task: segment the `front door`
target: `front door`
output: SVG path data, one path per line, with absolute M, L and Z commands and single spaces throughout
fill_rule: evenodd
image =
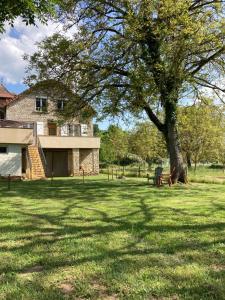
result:
M 54 150 L 44 150 L 47 163 L 47 176 L 50 177 L 51 177 L 53 173 L 54 178 L 55 177 L 64 177 L 69 175 L 68 166 L 68 150 L 58 150 L 60 151 Z

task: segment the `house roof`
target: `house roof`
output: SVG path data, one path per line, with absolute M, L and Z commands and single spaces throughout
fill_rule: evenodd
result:
M 10 93 L 4 86 L 3 84 L 0 84 L 0 98 L 14 98 L 15 96 L 15 94 Z
M 16 95 L 11 93 L 7 90 L 3 84 L 0 84 L 0 108 L 4 108 L 6 106 L 14 99 Z

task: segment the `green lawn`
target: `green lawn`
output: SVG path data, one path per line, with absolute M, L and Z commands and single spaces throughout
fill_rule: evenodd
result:
M 123 181 L 116 180 L 108 182 L 104 177 L 89 177 L 83 185 L 81 179 L 56 179 L 51 187 L 50 181 L 12 183 L 12 190 L 8 192 L 5 183 L 0 182 L 0 299 L 22 300 L 95 299 L 174 299 L 225 299 L 225 184 L 192 184 L 185 186 L 155 188 L 146 185 L 146 180 L 137 180 L 131 179 Z

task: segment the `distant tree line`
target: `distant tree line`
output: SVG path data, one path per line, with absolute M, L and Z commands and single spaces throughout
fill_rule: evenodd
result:
M 187 166 L 196 168 L 198 163 L 219 163 L 225 166 L 225 117 L 223 108 L 212 104 L 210 100 L 207 100 L 206 103 L 200 102 L 193 105 L 180 107 L 178 112 L 179 132 L 181 140 L 181 147 Z M 155 163 L 167 160 L 168 156 L 166 148 L 166 144 L 161 133 L 155 127 L 152 123 L 146 121 L 137 123 L 131 130 L 126 130 L 114 125 L 110 125 L 107 130 L 100 130 L 96 124 L 95 129 L 95 135 L 100 136 L 101 138 L 100 161 L 104 163 L 113 163 L 123 165 L 140 162 Z

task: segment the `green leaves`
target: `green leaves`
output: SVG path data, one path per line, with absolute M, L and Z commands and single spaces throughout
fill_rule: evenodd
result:
M 224 150 L 224 141 L 225 137 L 224 133 L 225 125 L 225 118 L 222 110 L 218 106 L 210 105 L 211 100 L 206 99 L 207 104 L 201 103 L 188 107 L 180 108 L 179 113 L 179 128 L 182 150 L 185 154 L 189 154 L 190 157 L 197 163 L 201 161 L 207 161 L 214 162 L 218 161 L 222 162 L 222 157 L 221 155 Z
M 13 24 L 15 19 L 20 16 L 24 22 L 28 25 L 34 25 L 37 18 L 43 22 L 47 22 L 49 15 L 53 16 L 56 15 L 56 4 L 60 4 L 60 0 L 17 0 L 18 1 L 10 0 L 1 0 L 0 5 L 0 32 L 4 32 L 4 26 L 7 22 L 13 26 Z

